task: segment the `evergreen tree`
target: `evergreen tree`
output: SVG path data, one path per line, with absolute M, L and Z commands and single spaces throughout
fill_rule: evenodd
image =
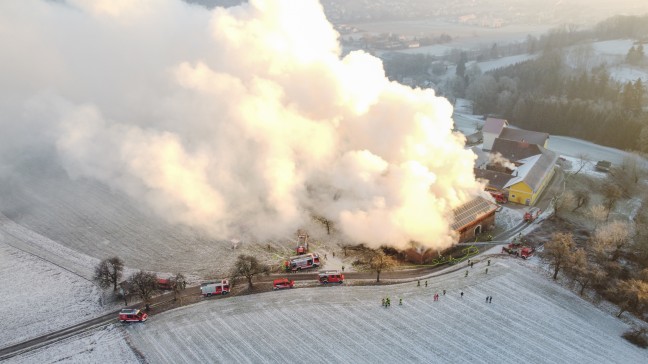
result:
M 465 76 L 466 66 L 467 57 L 465 52 L 461 52 L 460 58 L 456 68 L 456 75 L 463 78 Z

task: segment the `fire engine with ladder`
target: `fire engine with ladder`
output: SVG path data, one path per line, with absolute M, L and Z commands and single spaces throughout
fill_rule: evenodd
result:
M 299 232 L 298 230 L 298 243 L 296 249 L 296 254 L 299 255 L 305 254 L 307 253 L 309 248 L 308 245 L 308 241 L 309 235 L 305 232 L 300 230 Z

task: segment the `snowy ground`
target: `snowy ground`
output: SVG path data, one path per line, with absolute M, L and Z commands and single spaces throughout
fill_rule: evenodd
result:
M 633 346 L 620 337 L 629 326 L 593 306 L 535 271 L 531 262 L 498 257 L 493 259 L 487 275 L 485 262 L 481 261 L 472 269 L 461 269 L 448 275 L 429 279 L 429 287 L 418 287 L 413 283 L 379 287 L 357 286 L 342 286 L 301 289 L 211 301 L 161 314 L 143 325 L 133 325 L 127 328 L 130 340 L 151 363 L 229 362 L 246 363 L 303 361 L 305 355 L 313 362 L 415 362 L 552 363 L 559 362 L 582 363 L 600 362 L 611 363 L 642 363 L 648 361 L 648 352 Z M 388 295 L 392 301 L 392 308 L 382 308 L 379 301 Z M 448 293 L 433 303 L 433 293 L 441 293 L 444 288 Z M 485 296 L 493 296 L 493 303 L 485 304 Z M 398 306 L 398 298 L 403 298 L 403 306 Z M 464 279 L 464 271 L 471 273 Z
M 25 364 L 36 363 L 142 363 L 141 357 L 131 346 L 123 332 L 121 325 L 112 325 L 84 334 L 72 337 L 68 339 L 42 349 L 38 349 L 7 360 L 7 363 Z
M 628 39 L 620 39 L 616 40 L 611 40 L 595 42 L 592 43 L 592 46 L 595 52 L 600 55 L 606 55 L 625 56 L 633 45 L 635 41 Z
M 537 58 L 537 55 L 525 54 L 520 54 L 522 55 L 517 55 L 506 57 L 496 59 L 477 63 L 482 73 L 484 73 L 498 69 L 521 63 L 525 61 Z M 469 67 L 471 65 L 466 65 Z
M 67 270 L 10 246 L 0 240 L 0 275 L 4 283 L 0 286 L 0 296 L 2 300 L 0 307 L 0 316 L 2 320 L 0 335 L 0 346 L 4 347 L 13 344 L 93 318 L 114 307 L 110 304 L 102 304 L 102 293 L 93 283 Z
M 626 65 L 621 65 L 610 68 L 610 73 L 611 77 L 623 83 L 631 82 L 635 82 L 637 79 L 641 79 L 643 83 L 648 82 L 648 70 L 644 69 L 638 69 L 638 68 Z
M 301 352 L 293 348 L 309 348 L 317 356 L 309 359 L 319 362 L 382 362 L 395 360 L 409 362 L 462 362 L 466 361 L 489 362 L 590 362 L 598 358 L 606 362 L 637 363 L 647 359 L 646 352 L 632 347 L 619 336 L 628 328 L 625 324 L 550 281 L 527 262 L 503 258 L 492 258 L 492 266 L 486 276 L 484 263 L 478 263 L 466 279 L 463 270 L 436 278 L 430 278 L 427 290 L 415 287 L 413 283 L 378 287 L 342 286 L 301 289 L 210 301 L 155 316 L 144 325 L 114 325 L 12 358 L 9 362 L 23 363 L 42 362 L 139 362 L 142 354 L 147 362 L 260 362 L 301 360 Z M 0 273 L 7 284 L 0 285 L 3 319 L 0 341 L 5 346 L 99 315 L 112 306 L 101 302 L 102 293 L 85 277 L 97 259 L 71 250 L 0 215 Z M 496 225 L 505 227 L 516 226 L 522 210 L 503 208 Z M 331 254 L 335 244 L 313 243 L 318 250 L 328 253 L 327 268 L 339 268 L 345 263 Z M 24 248 L 66 266 L 70 271 L 14 247 Z M 380 299 L 388 295 L 393 299 L 389 310 L 379 306 Z M 449 293 L 438 302 L 432 302 L 432 295 L 445 289 Z M 44 192 L 39 192 L 30 202 L 48 203 Z M 493 295 L 493 303 L 487 306 L 483 301 L 486 295 Z M 109 204 L 101 214 L 107 214 L 116 207 Z M 404 298 L 404 306 L 398 306 L 396 298 Z M 513 352 L 508 349 L 514 341 L 517 349 Z M 462 300 L 457 294 L 462 290 L 466 293 Z M 295 317 L 305 318 L 295 326 Z M 61 216 L 66 225 L 71 217 Z
M 607 178 L 607 173 L 596 170 L 595 166 L 597 161 L 587 160 L 573 157 L 565 156 L 561 156 L 567 163 L 564 164 L 563 170 L 568 173 L 573 174 L 577 173 L 581 175 L 586 175 L 595 178 Z
M 180 272 L 188 276 L 200 276 L 206 279 L 218 278 L 229 271 L 231 262 L 240 254 L 253 254 L 261 259 L 278 264 L 284 258 L 292 255 L 297 236 L 289 236 L 280 243 L 266 242 L 262 244 L 243 240 L 238 249 L 230 249 L 231 242 L 215 240 L 191 228 L 171 224 L 143 209 L 123 194 L 95 181 L 70 179 L 65 172 L 47 157 L 36 156 L 27 161 L 16 160 L 11 167 L 11 173 L 4 177 L 0 174 L 0 233 L 4 231 L 8 237 L 17 231 L 37 249 L 45 248 L 57 261 L 66 262 L 64 266 L 73 267 L 73 271 L 87 278 L 91 277 L 93 268 L 99 260 L 116 255 L 123 259 L 127 267 L 171 274 Z M 62 253 L 49 249 L 57 243 L 69 249 Z M 94 258 L 94 260 L 77 259 L 77 255 Z M 267 243 L 271 243 L 272 249 L 267 249 Z

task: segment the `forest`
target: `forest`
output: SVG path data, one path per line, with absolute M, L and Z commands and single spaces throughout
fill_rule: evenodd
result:
M 574 25 L 562 25 L 539 37 L 528 35 L 524 41 L 507 44 L 486 44 L 478 49 L 466 50 L 454 49 L 442 57 L 419 54 L 390 53 L 381 55 L 388 78 L 401 82 L 409 78 L 411 86 L 435 88 L 436 92 L 452 101 L 458 98 L 467 98 L 473 102 L 473 114 L 501 116 L 514 125 L 527 129 L 574 137 L 617 148 L 648 152 L 648 113 L 646 109 L 646 83 L 639 78 L 622 83 L 611 76 L 611 69 L 616 66 L 648 70 L 648 57 L 644 48 L 648 41 L 648 15 L 640 16 L 616 16 L 603 21 L 588 29 L 581 29 Z M 613 61 L 597 58 L 592 42 L 630 38 L 634 43 L 623 58 Z M 531 60 L 483 73 L 476 63 L 521 54 L 534 55 Z
M 635 39 L 635 44 L 629 50 L 624 60 L 626 64 L 638 67 L 648 67 L 648 59 L 644 52 L 644 44 L 648 39 L 643 39 L 648 33 L 648 17 L 616 16 L 600 23 L 592 29 L 580 31 L 568 26 L 560 27 L 537 39 L 527 39 L 528 52 L 537 52 L 538 58 L 483 74 L 469 69 L 462 72 L 461 62 L 457 68 L 457 77 L 464 80 L 465 90 L 455 87 L 456 96 L 463 96 L 473 101 L 475 114 L 496 114 L 523 128 L 574 137 L 613 147 L 648 152 L 648 113 L 645 109 L 646 86 L 640 78 L 622 83 L 611 78 L 606 63 L 592 64 L 592 42 L 609 39 Z

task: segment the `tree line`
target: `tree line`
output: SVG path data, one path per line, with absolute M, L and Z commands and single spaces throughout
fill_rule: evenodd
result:
M 95 268 L 94 280 L 102 289 L 113 288 L 113 294 L 124 300 L 124 304 L 128 305 L 129 298 L 138 297 L 146 304 L 150 303 L 153 296 L 160 292 L 160 288 L 157 276 L 153 273 L 141 270 L 131 275 L 127 280 L 123 280 L 124 263 L 122 259 L 116 256 L 102 260 Z M 173 277 L 169 278 L 169 289 L 174 293 L 174 301 L 180 297 L 180 293 L 186 288 L 186 279 L 180 272 Z
M 605 67 L 598 67 L 591 70 L 583 69 L 577 74 L 565 63 L 563 52 L 554 51 L 542 55 L 536 59 L 496 70 L 489 74 L 476 76 L 468 79 L 465 95 L 474 102 L 474 113 L 500 115 L 514 124 L 527 129 L 544 131 L 551 134 L 571 136 L 622 149 L 631 149 L 648 152 L 648 148 L 639 137 L 645 128 L 644 134 L 648 133 L 648 113 L 643 110 L 646 89 L 641 79 L 621 83 L 611 78 Z
M 573 283 L 580 295 L 591 290 L 603 298 L 618 305 L 617 317 L 628 311 L 645 320 L 648 309 L 648 212 L 642 208 L 638 209 L 636 215 L 630 214 L 630 219 L 617 215 L 620 201 L 639 198 L 641 205 L 648 200 L 644 190 L 644 181 L 648 174 L 638 155 L 627 157 L 622 164 L 612 167 L 607 178 L 601 181 L 593 181 L 577 175 L 588 162 L 584 156 L 580 162 L 580 168 L 565 177 L 566 188 L 553 196 L 552 203 L 554 208 L 553 219 L 589 222 L 566 230 L 554 233 L 549 241 L 545 243 L 541 258 L 550 266 L 553 279 L 557 279 L 561 273 Z M 634 336 L 635 340 L 644 334 Z

